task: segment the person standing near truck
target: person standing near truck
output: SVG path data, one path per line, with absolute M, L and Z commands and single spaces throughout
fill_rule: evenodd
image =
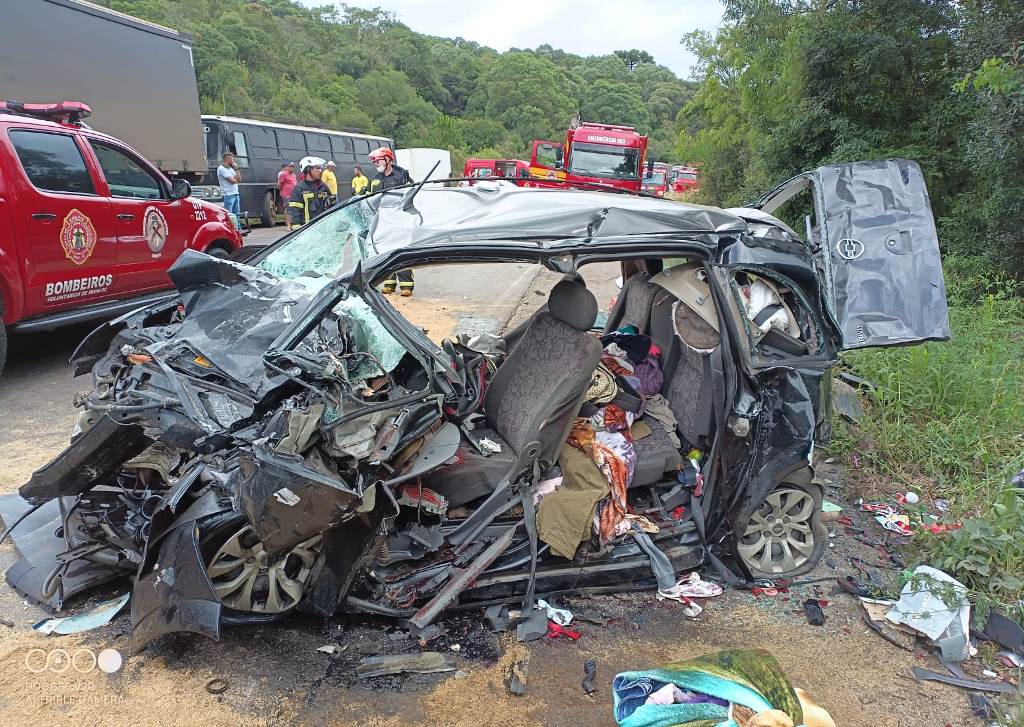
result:
M 304 157 L 299 163 L 299 169 L 303 179 L 294 188 L 290 197 L 288 210 L 290 229 L 295 230 L 306 224 L 334 204 L 335 198 L 322 180 L 323 169 L 326 165 L 326 161 L 317 157 Z
M 240 179 L 240 173 L 235 162 L 234 155 L 230 152 L 225 152 L 222 156 L 222 162 L 217 169 L 218 181 L 222 195 L 224 208 L 234 215 L 233 221 L 236 227 L 241 229 L 239 217 L 240 213 L 239 183 Z
M 358 195 L 363 194 L 369 184 L 369 180 L 362 172 L 361 168 L 358 166 L 353 166 L 353 176 L 351 183 L 352 195 Z
M 294 172 L 294 162 L 284 162 L 278 174 L 277 181 L 277 187 L 279 195 L 280 204 L 282 211 L 286 210 L 293 190 L 297 183 L 297 179 Z
M 326 185 L 333 195 L 337 198 L 337 188 L 338 190 L 337 180 L 335 172 L 336 165 L 334 161 L 330 159 L 327 163 L 322 175 L 322 182 Z
M 369 153 L 369 159 L 373 163 L 377 173 L 370 183 L 369 192 L 372 193 L 414 183 L 408 172 L 395 164 L 395 155 L 393 150 L 387 147 L 381 147 Z M 400 294 L 405 297 L 412 296 L 414 289 L 414 277 L 411 268 L 397 271 L 397 275 L 384 281 L 382 289 L 382 293 L 389 294 L 394 292 L 397 286 L 400 290 Z

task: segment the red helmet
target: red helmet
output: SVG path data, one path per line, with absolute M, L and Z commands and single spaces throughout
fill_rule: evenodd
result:
M 380 147 L 370 152 L 368 156 L 371 162 L 375 162 L 381 159 L 390 160 L 393 164 L 395 161 L 395 155 L 392 149 L 385 147 Z

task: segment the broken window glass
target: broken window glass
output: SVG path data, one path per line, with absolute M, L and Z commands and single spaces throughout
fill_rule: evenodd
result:
M 367 256 L 367 235 L 373 215 L 372 209 L 364 202 L 356 202 L 318 219 L 302 229 L 292 238 L 261 261 L 258 267 L 280 277 L 291 279 L 308 273 L 332 279 Z

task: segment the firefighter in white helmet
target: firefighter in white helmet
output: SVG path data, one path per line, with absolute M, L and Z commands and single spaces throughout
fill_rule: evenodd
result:
M 299 169 L 302 179 L 293 189 L 288 205 L 288 212 L 290 229 L 297 229 L 329 208 L 335 203 L 335 197 L 321 179 L 326 162 L 323 158 L 308 156 L 301 159 L 299 163 Z

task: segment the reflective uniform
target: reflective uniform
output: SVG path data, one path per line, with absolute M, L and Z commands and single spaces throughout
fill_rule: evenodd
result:
M 412 178 L 406 170 L 396 165 L 392 165 L 391 175 L 378 172 L 370 182 L 369 192 L 371 193 L 413 183 Z M 385 291 L 395 289 L 396 285 L 405 293 L 411 294 L 414 288 L 414 278 L 412 269 L 399 270 L 396 276 L 388 278 L 383 284 Z
M 288 205 L 289 220 L 291 229 L 297 229 L 327 209 L 335 203 L 335 197 L 322 181 L 315 181 L 303 180 L 294 187 Z
M 369 184 L 368 178 L 364 175 L 361 174 L 352 178 L 351 185 L 353 195 L 357 195 L 362 194 Z

